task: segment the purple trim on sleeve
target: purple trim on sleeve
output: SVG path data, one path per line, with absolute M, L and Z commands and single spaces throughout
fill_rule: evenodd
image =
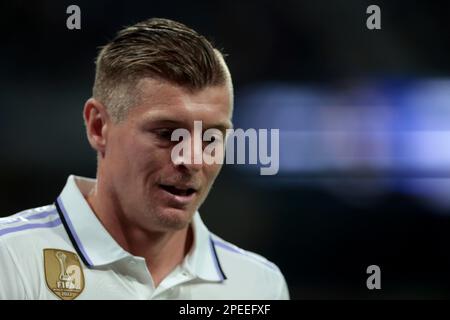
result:
M 42 212 L 37 214 L 25 217 L 23 217 L 27 220 L 34 220 L 48 217 L 49 216 L 55 214 L 57 214 L 57 212 L 56 208 L 51 211 L 46 212 Z
M 15 227 L 7 228 L 0 230 L 0 236 L 7 234 L 16 232 L 30 229 L 45 228 L 52 228 L 61 225 L 61 221 L 59 218 L 46 223 L 27 224 Z
M 14 217 L 10 217 L 0 218 L 0 223 L 4 225 L 6 225 L 29 220 L 35 220 L 45 218 L 49 216 L 57 213 L 56 208 L 54 208 L 54 209 L 50 211 L 46 211 L 35 214 L 34 215 L 26 216 L 19 215 Z

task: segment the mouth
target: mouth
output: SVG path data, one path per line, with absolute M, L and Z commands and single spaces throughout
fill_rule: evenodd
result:
M 181 186 L 168 185 L 160 184 L 159 187 L 163 190 L 170 196 L 171 200 L 175 201 L 181 204 L 185 204 L 191 201 L 196 193 L 198 191 L 194 188 Z
M 194 194 L 197 190 L 193 188 L 185 187 L 179 187 L 168 185 L 160 184 L 159 187 L 165 191 L 175 196 L 188 197 Z

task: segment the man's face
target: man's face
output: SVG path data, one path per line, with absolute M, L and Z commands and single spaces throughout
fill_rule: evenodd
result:
M 126 118 L 117 124 L 110 123 L 107 131 L 105 155 L 102 164 L 101 174 L 115 200 L 122 210 L 127 221 L 144 230 L 159 231 L 179 229 L 187 226 L 195 212 L 204 200 L 221 168 L 221 164 L 194 164 L 192 159 L 188 165 L 185 161 L 173 162 L 171 158 L 172 148 L 180 142 L 170 140 L 172 131 L 179 128 L 187 129 L 193 138 L 194 121 L 202 121 L 203 130 L 210 128 L 219 128 L 225 135 L 225 129 L 231 127 L 232 105 L 230 88 L 226 85 L 222 86 L 209 87 L 194 93 L 175 85 L 152 79 L 147 78 L 139 80 L 138 87 L 140 99 L 138 104 L 131 108 Z M 194 150 L 192 146 L 192 157 L 194 157 Z

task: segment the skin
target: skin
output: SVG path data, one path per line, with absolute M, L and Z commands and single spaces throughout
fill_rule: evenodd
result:
M 190 249 L 193 241 L 190 223 L 194 214 L 206 198 L 221 168 L 220 164 L 195 164 L 192 158 L 190 162 L 181 156 L 171 161 L 171 150 L 179 142 L 170 140 L 171 132 L 178 128 L 186 128 L 193 135 L 194 119 L 203 121 L 203 130 L 210 128 L 219 128 L 222 132 L 231 127 L 232 107 L 232 89 L 230 84 L 205 88 L 196 92 L 191 92 L 179 86 L 160 80 L 144 78 L 137 83 L 138 103 L 130 109 L 125 119 L 116 124 L 110 117 L 105 106 L 93 97 L 85 103 L 84 112 L 88 140 L 98 154 L 97 184 L 87 197 L 87 201 L 106 229 L 123 248 L 134 255 L 144 257 L 156 287 L 183 259 Z M 162 184 L 185 188 L 190 187 L 196 190 L 187 203 L 180 203 L 162 188 Z

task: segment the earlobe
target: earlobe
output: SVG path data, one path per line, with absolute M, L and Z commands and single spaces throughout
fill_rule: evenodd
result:
M 91 146 L 103 156 L 105 151 L 107 130 L 108 125 L 106 107 L 97 100 L 91 97 L 85 104 L 83 114 L 86 126 L 86 131 L 89 142 Z

